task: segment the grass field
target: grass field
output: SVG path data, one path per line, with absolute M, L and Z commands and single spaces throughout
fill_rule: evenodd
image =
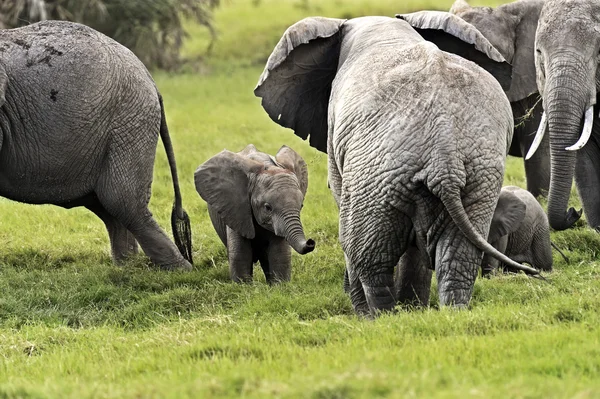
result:
M 342 289 L 343 257 L 337 241 L 337 213 L 326 183 L 326 157 L 271 121 L 252 92 L 268 54 L 286 27 L 306 15 L 345 16 L 388 14 L 423 8 L 449 9 L 451 1 L 385 0 L 309 0 L 307 9 L 300 0 L 262 0 L 257 8 L 248 0 L 230 0 L 215 14 L 220 37 L 211 57 L 177 75 L 154 73 L 164 97 L 182 182 L 185 207 L 192 218 L 195 264 L 192 273 L 158 272 L 142 255 L 120 268 L 111 264 L 107 234 L 101 221 L 85 210 L 26 205 L 0 200 L 0 398 L 242 397 L 255 398 L 269 397 L 344 398 L 360 397 L 519 398 L 549 397 L 600 398 L 600 236 L 580 223 L 577 229 L 551 234 L 570 259 L 569 265 L 555 254 L 555 269 L 546 283 L 516 274 L 477 281 L 469 311 L 439 310 L 436 290 L 432 290 L 432 308 L 383 316 L 373 322 L 356 318 Z M 273 153 L 284 143 L 298 150 L 309 165 L 310 184 L 302 216 L 307 234 L 317 241 L 317 250 L 303 257 L 293 254 L 293 281 L 287 285 L 267 286 L 258 266 L 254 284 L 241 286 L 229 282 L 225 250 L 209 222 L 205 204 L 195 192 L 192 175 L 198 165 L 224 148 L 237 151 L 252 142 L 262 151 Z M 159 144 L 151 208 L 162 226 L 167 227 L 173 194 L 164 151 Z M 203 53 L 208 35 L 199 27 L 193 26 L 185 54 L 192 59 Z M 505 183 L 525 186 L 521 159 L 509 159 Z

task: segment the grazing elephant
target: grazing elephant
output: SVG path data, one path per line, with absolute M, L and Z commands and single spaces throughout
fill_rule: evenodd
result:
M 600 3 L 596 0 L 547 0 L 542 10 L 536 35 L 536 53 L 537 83 L 544 105 L 544 112 L 536 140 L 540 141 L 548 129 L 551 152 L 551 180 L 548 204 L 548 216 L 550 225 L 553 229 L 562 230 L 569 228 L 580 218 L 581 212 L 571 208 L 567 211 L 573 177 L 585 212 L 588 224 L 596 230 L 600 230 L 600 126 L 598 97 L 600 92 Z
M 269 283 L 280 281 L 289 281 L 291 276 L 291 257 L 290 244 L 299 254 L 305 254 L 314 250 L 315 242 L 311 239 L 306 240 L 300 220 L 300 213 L 308 186 L 308 172 L 306 163 L 297 153 L 287 146 L 282 146 L 274 158 L 267 154 L 258 151 L 251 143 L 243 151 L 236 153 L 224 150 L 199 166 L 194 175 L 196 188 L 201 197 L 208 203 L 209 216 L 218 235 L 228 250 L 230 274 L 232 280 L 238 282 L 252 281 L 253 263 L 259 261 Z
M 532 194 L 522 188 L 514 186 L 507 186 L 502 188 L 492 220 L 487 241 L 501 252 L 519 262 L 528 263 L 537 269 L 551 272 L 553 262 L 549 226 L 546 214 L 541 206 Z M 500 267 L 500 262 L 486 255 L 483 260 L 482 267 L 482 274 L 486 275 Z
M 506 153 L 512 136 L 513 122 L 509 103 L 500 85 L 488 72 L 466 59 L 440 50 L 447 49 L 477 62 L 507 84 L 510 80 L 510 66 L 476 29 L 452 14 L 439 12 L 422 12 L 394 18 L 366 17 L 347 20 L 318 17 L 304 19 L 288 28 L 270 56 L 255 90 L 269 116 L 282 126 L 292 128 L 298 136 L 306 139 L 310 134 L 310 145 L 328 154 L 328 180 L 340 212 L 339 238 L 345 255 L 352 303 L 357 313 L 365 315 L 391 309 L 397 304 L 393 289 L 394 267 L 406 252 L 414 255 L 401 274 L 408 287 L 430 287 L 431 271 L 422 269 L 423 264 L 436 269 L 441 305 L 464 306 L 468 304 L 484 251 L 533 274 L 538 272 L 512 261 L 496 250 L 485 240 L 502 183 Z
M 536 84 L 534 53 L 535 34 L 539 16 L 545 0 L 521 0 L 494 8 L 486 7 L 472 7 L 464 0 L 456 0 L 450 11 L 476 27 L 512 66 L 512 84 L 506 93 L 511 104 L 515 125 L 513 138 L 509 154 L 524 158 L 531 146 L 541 119 L 542 109 Z M 540 149 L 530 159 L 523 159 L 527 182 L 527 188 L 534 196 L 547 195 L 550 182 L 550 153 L 549 142 L 546 138 L 541 144 Z
M 0 196 L 31 204 L 53 204 L 68 208 L 83 206 L 95 213 L 105 224 L 109 234 L 113 259 L 119 261 L 137 251 L 137 242 L 154 263 L 166 269 L 191 269 L 191 241 L 189 220 L 182 207 L 174 155 L 167 127 L 162 100 L 154 82 L 145 67 L 130 51 L 113 40 L 84 25 L 59 21 L 46 21 L 20 28 L 0 31 Z M 157 224 L 148 208 L 156 147 L 159 134 L 165 147 L 173 179 L 175 198 L 172 220 L 176 246 Z

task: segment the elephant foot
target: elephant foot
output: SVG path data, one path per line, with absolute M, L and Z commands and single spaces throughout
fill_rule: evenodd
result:
M 472 291 L 471 289 L 458 289 L 454 290 L 439 291 L 439 298 L 440 306 L 448 306 L 453 308 L 460 309 L 467 308 L 471 299 Z
M 191 271 L 193 268 L 191 264 L 186 260 L 182 258 L 180 261 L 170 264 L 163 264 L 159 267 L 163 270 L 168 271 Z
M 396 305 L 396 300 L 394 297 L 392 287 L 384 286 L 372 287 L 363 285 L 367 303 L 370 310 L 371 316 L 376 316 L 381 313 L 393 311 Z

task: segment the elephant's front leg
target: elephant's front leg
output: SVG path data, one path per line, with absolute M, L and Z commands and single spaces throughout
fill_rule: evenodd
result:
M 259 257 L 261 265 L 268 283 L 286 282 L 291 279 L 291 248 L 285 238 L 274 236 L 270 238 L 267 246 Z
M 402 256 L 398 264 L 395 277 L 395 286 L 396 296 L 398 303 L 419 306 L 428 306 L 431 286 L 432 274 L 432 270 L 428 268 L 426 262 L 422 258 L 422 252 L 415 246 L 410 246 Z
M 251 282 L 252 278 L 253 256 L 251 240 L 245 238 L 240 235 L 227 226 L 227 243 L 230 277 L 234 282 Z
M 488 276 L 495 271 L 500 269 L 501 264 L 499 260 L 489 255 L 485 254 L 483 258 L 482 265 L 482 276 Z M 494 242 L 490 243 L 493 247 L 503 254 L 507 254 L 508 235 L 505 235 Z
M 577 154 L 577 162 L 575 172 L 575 181 L 580 198 L 582 203 L 585 216 L 590 227 L 600 231 L 600 139 L 596 142 L 596 137 L 592 134 L 592 138 L 588 142 Z M 593 134 L 600 134 L 600 123 L 595 123 Z

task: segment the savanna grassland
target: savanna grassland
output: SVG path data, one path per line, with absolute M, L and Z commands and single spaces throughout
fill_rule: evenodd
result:
M 436 290 L 432 290 L 431 307 L 424 310 L 402 311 L 370 321 L 356 318 L 342 288 L 343 256 L 338 243 L 336 207 L 326 185 L 326 157 L 269 119 L 252 91 L 268 55 L 286 27 L 306 15 L 346 17 L 374 14 L 386 15 L 425 8 L 448 9 L 452 1 L 362 0 L 262 0 L 256 7 L 251 0 L 229 0 L 215 14 L 220 36 L 210 57 L 201 58 L 210 36 L 201 27 L 191 26 L 185 54 L 194 61 L 179 74 L 154 73 L 165 102 L 182 182 L 185 206 L 192 219 L 195 265 L 191 273 L 159 272 L 141 255 L 119 268 L 110 262 L 108 237 L 101 221 L 84 209 L 65 210 L 58 207 L 23 205 L 0 198 L 0 398 L 249 397 L 351 398 L 355 397 L 600 398 L 600 236 L 581 223 L 573 230 L 551 234 L 553 240 L 571 260 L 568 264 L 555 253 L 555 269 L 545 282 L 514 274 L 477 280 L 470 311 L 439 310 Z M 309 164 L 310 184 L 302 216 L 307 234 L 318 242 L 316 251 L 305 256 L 293 255 L 293 280 L 289 284 L 268 287 L 258 266 L 254 285 L 239 285 L 229 282 L 226 254 L 210 223 L 205 204 L 196 193 L 193 184 L 194 168 L 224 148 L 237 151 L 252 142 L 261 150 L 274 154 L 283 143 L 294 147 Z M 173 194 L 164 150 L 159 143 L 151 208 L 163 228 L 168 226 Z M 505 183 L 525 186 L 521 159 L 508 159 Z

